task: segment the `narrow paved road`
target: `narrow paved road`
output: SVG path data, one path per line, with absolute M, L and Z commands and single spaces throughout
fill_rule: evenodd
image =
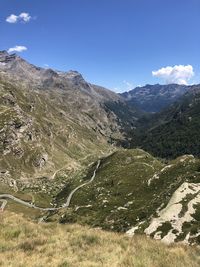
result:
M 1 208 L 0 206 L 1 211 L 3 211 L 7 203 L 8 202 L 4 199 L 10 199 L 14 201 L 27 207 L 33 208 L 36 209 L 43 211 L 53 211 L 58 210 L 60 209 L 69 207 L 72 198 L 75 192 L 79 190 L 81 188 L 91 183 L 95 179 L 96 175 L 96 173 L 100 165 L 100 160 L 98 160 L 97 165 L 90 180 L 89 181 L 84 183 L 81 185 L 80 185 L 73 190 L 72 191 L 69 195 L 67 199 L 65 205 L 64 203 L 61 207 L 55 208 L 45 208 L 39 207 L 33 204 L 20 199 L 12 195 L 8 194 L 0 194 L 0 200 L 2 203 Z
M 2 194 L 1 193 L 0 198 L 2 202 L 2 199 L 10 199 L 18 203 L 26 206 L 31 208 L 38 209 L 44 211 L 49 211 L 58 209 L 60 208 L 42 208 L 35 205 L 31 203 L 25 201 L 13 196 L 14 195 L 6 194 Z M 4 207 L 5 209 L 5 206 Z
M 95 178 L 96 174 L 96 172 L 98 169 L 100 165 L 100 160 L 99 160 L 95 169 L 93 175 L 89 181 L 84 183 L 81 185 L 77 187 L 73 190 L 71 192 L 68 197 L 66 203 L 62 206 L 66 208 L 67 207 L 69 207 L 71 200 L 75 192 L 79 190 L 81 188 L 91 183 L 92 183 Z

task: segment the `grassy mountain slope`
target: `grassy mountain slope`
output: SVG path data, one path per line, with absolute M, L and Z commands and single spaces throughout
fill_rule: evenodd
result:
M 173 241 L 185 240 L 187 234 L 192 231 L 194 237 L 198 235 L 200 225 L 198 220 L 200 196 L 200 160 L 196 159 L 192 156 L 184 156 L 170 162 L 166 163 L 160 161 L 143 151 L 139 150 L 125 150 L 117 151 L 108 157 L 102 159 L 94 181 L 90 184 L 84 187 L 75 194 L 70 205 L 70 209 L 61 211 L 50 216 L 48 220 L 59 219 L 61 223 L 74 222 L 80 222 L 105 229 L 123 232 L 127 231 L 135 227 L 136 232 L 143 233 L 151 224 L 152 218 L 160 216 L 159 211 L 163 210 L 169 203 L 175 191 L 181 186 L 187 182 L 187 187 L 194 189 L 188 191 L 188 193 L 180 197 L 177 201 L 180 205 L 180 210 L 177 208 L 177 223 L 181 221 L 181 227 L 177 230 L 175 225 L 173 225 L 173 219 L 169 216 L 161 221 L 159 225 L 150 235 L 162 239 L 167 235 L 170 229 L 176 230 L 176 235 Z M 75 187 L 74 180 L 68 183 L 61 193 L 57 196 L 56 200 L 59 205 L 63 202 L 67 193 Z M 76 180 L 76 185 L 90 179 L 93 168 L 92 166 L 87 175 L 83 176 L 81 180 Z M 191 218 L 187 221 L 184 215 L 187 210 Z M 191 237 L 191 242 L 199 242 L 197 237 L 196 239 Z M 194 205 L 195 209 L 192 212 L 188 206 Z M 156 235 L 157 232 L 162 232 L 161 236 Z M 185 222 L 188 223 L 186 228 Z
M 63 187 L 63 181 L 59 181 L 55 179 L 59 172 L 65 172 L 64 179 L 71 177 L 100 156 L 107 154 L 115 148 L 111 144 L 125 139 L 125 125 L 130 128 L 136 119 L 133 115 L 137 113 L 131 108 L 124 107 L 125 112 L 127 117 L 132 118 L 126 123 L 122 114 L 118 114 L 113 110 L 106 106 L 107 102 L 112 103 L 118 108 L 124 104 L 124 100 L 119 96 L 113 92 L 101 87 L 87 83 L 77 71 L 61 72 L 49 69 L 40 68 L 30 64 L 16 55 L 10 55 L 3 50 L 0 54 L 0 116 L 1 120 L 0 125 L 0 151 L 2 155 L 0 162 L 0 180 L 12 186 L 17 181 L 18 189 L 29 188 L 45 192 L 51 192 Z
M 44 266 L 75 267 L 79 266 L 96 267 L 104 266 L 123 267 L 139 267 L 143 266 L 148 267 L 158 267 L 162 266 L 169 267 L 173 266 L 180 267 L 192 266 L 195 267 L 199 266 L 199 250 L 194 248 L 187 247 L 179 245 L 167 246 L 156 241 L 151 240 L 141 236 L 136 236 L 132 238 L 117 234 L 105 232 L 95 229 L 90 229 L 86 227 L 75 225 L 42 224 L 38 224 L 29 221 L 18 215 L 8 212 L 3 213 L 5 214 L 1 214 L 0 243 L 0 266 L 9 266 L 14 267 L 28 266 L 33 267 Z
M 2 155 L 1 160 L 1 176 L 7 178 L 21 179 L 19 182 L 33 181 L 32 178 L 45 176 L 51 178 L 57 170 L 64 168 L 68 173 L 72 172 L 81 166 L 81 162 L 87 161 L 92 157 L 96 158 L 103 153 L 109 150 L 106 138 L 98 131 L 96 124 L 89 116 L 85 115 L 84 119 L 76 118 L 77 114 L 73 117 L 73 112 L 69 105 L 63 105 L 65 95 L 60 99 L 61 95 L 55 96 L 55 92 L 49 92 L 47 96 L 44 92 L 37 92 L 18 87 L 5 83 L 1 82 L 0 86 L 1 108 L 1 122 L 0 147 Z

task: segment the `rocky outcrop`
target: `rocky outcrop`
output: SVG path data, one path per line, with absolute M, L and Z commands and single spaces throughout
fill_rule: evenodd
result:
M 34 159 L 33 161 L 33 165 L 37 168 L 41 168 L 44 167 L 48 159 L 48 155 L 46 154 L 37 154 Z
M 198 215 L 196 206 L 200 205 L 200 183 L 191 183 L 185 182 L 175 191 L 166 207 L 158 212 L 157 216 L 151 220 L 150 225 L 146 228 L 144 232 L 148 235 L 152 236 L 156 239 L 160 239 L 164 242 L 169 244 L 174 242 L 180 240 L 185 243 L 192 243 L 200 234 L 198 226 L 198 222 L 195 218 L 195 215 Z M 189 226 L 193 224 L 193 228 Z

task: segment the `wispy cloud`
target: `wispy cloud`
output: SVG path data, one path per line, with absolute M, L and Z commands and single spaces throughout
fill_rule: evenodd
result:
M 174 66 L 168 66 L 160 69 L 156 71 L 152 71 L 152 75 L 159 78 L 164 79 L 167 84 L 174 83 L 180 84 L 187 85 L 188 83 L 194 75 L 194 71 L 192 66 L 190 65 L 176 65 Z
M 32 18 L 29 14 L 30 13 L 23 12 L 22 13 L 18 15 L 12 14 L 6 18 L 6 22 L 10 23 L 25 22 L 25 23 L 29 22 Z
M 14 47 L 8 49 L 8 53 L 17 52 L 22 52 L 27 50 L 27 47 L 23 46 L 18 46 L 18 45 Z
M 31 19 L 32 17 L 28 14 L 30 13 L 24 13 L 26 12 L 22 13 L 19 15 L 19 19 L 20 19 L 25 22 L 29 22 Z
M 134 85 L 132 83 L 125 80 L 124 79 L 123 83 L 125 86 L 126 87 L 125 90 L 128 91 L 132 90 L 134 87 Z
M 120 84 L 121 86 L 113 88 L 114 91 L 118 93 L 120 93 L 124 92 L 129 91 L 135 88 L 134 84 L 126 80 L 123 80 Z

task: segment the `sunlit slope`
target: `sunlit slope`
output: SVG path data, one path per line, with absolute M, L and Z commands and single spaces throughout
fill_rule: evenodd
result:
M 7 212 L 1 214 L 0 241 L 0 265 L 5 266 L 18 267 L 25 266 L 29 267 L 48 266 L 66 266 L 75 267 L 79 266 L 88 267 L 98 267 L 102 266 L 106 267 L 110 266 L 117 267 L 130 267 L 134 266 L 157 267 L 163 266 L 168 267 L 174 266 L 178 267 L 199 266 L 199 253 L 198 249 L 179 245 L 167 246 L 159 242 L 148 239 L 143 236 L 136 236 L 131 238 L 118 234 L 106 232 L 77 225 L 39 224 L 26 220 L 19 215 Z
M 112 150 L 112 144 L 125 139 L 125 127 L 132 127 L 132 123 L 136 120 L 136 111 L 126 105 L 124 100 L 117 94 L 109 90 L 99 86 L 93 85 L 84 80 L 81 74 L 76 71 L 62 72 L 56 70 L 41 68 L 31 64 L 15 54 L 11 55 L 4 51 L 0 51 L 0 145 L 0 151 L 2 155 L 0 165 L 2 179 L 7 182 L 11 179 L 17 179 L 24 183 L 28 180 L 32 187 L 31 178 L 56 178 L 55 173 L 61 169 L 70 173 L 80 169 L 84 162 L 87 164 Z M 123 106 L 123 111 L 119 113 L 115 112 Z M 130 119 L 124 121 L 124 116 Z
M 169 242 L 173 241 L 184 240 L 187 234 L 192 231 L 191 236 L 197 237 L 199 232 L 199 221 L 198 217 L 199 211 L 200 191 L 200 160 L 196 159 L 192 156 L 183 156 L 171 162 L 162 162 L 141 150 L 137 149 L 135 150 L 121 150 L 116 152 L 110 156 L 102 159 L 101 164 L 96 174 L 95 180 L 89 185 L 78 191 L 74 196 L 71 203 L 71 209 L 63 213 L 59 214 L 60 218 L 60 222 L 80 222 L 89 224 L 97 227 L 125 232 L 131 229 L 130 234 L 134 233 L 132 228 L 135 227 L 135 232 L 143 233 L 151 223 L 153 217 L 161 217 L 162 211 L 170 202 L 174 206 L 176 218 L 173 218 L 173 211 L 169 212 L 168 217 L 163 218 L 152 231 L 144 232 L 161 240 L 171 229 L 175 233 L 175 237 L 168 240 Z M 182 186 L 186 191 L 176 200 L 179 204 L 179 208 L 176 207 L 176 202 L 171 201 L 173 194 Z M 68 188 L 73 188 L 73 183 L 68 183 L 62 192 L 67 192 Z M 59 203 L 62 203 L 63 194 L 59 194 L 57 199 Z M 197 238 L 192 238 L 191 242 L 199 242 Z M 90 175 L 82 178 L 84 180 L 89 179 Z M 194 204 L 194 210 L 189 207 Z M 181 224 L 177 230 L 177 223 Z M 185 212 L 188 212 L 187 216 L 185 216 Z M 157 232 L 161 232 L 160 236 Z
M 0 148 L 2 154 L 0 163 L 2 172 L 1 175 L 4 180 L 11 178 L 23 180 L 24 179 L 46 176 L 51 177 L 56 170 L 66 166 L 66 171 L 70 172 L 79 168 L 84 160 L 94 157 L 94 158 L 109 150 L 106 138 L 101 134 L 93 129 L 92 123 L 90 119 L 85 122 L 72 116 L 71 108 L 67 105 L 63 106 L 63 95 L 60 101 L 59 95 L 54 97 L 54 92 L 49 92 L 47 96 L 42 92 L 29 91 L 25 88 L 14 87 L 13 85 L 1 82 L 0 87 L 0 91 L 1 111 L 0 115 L 1 119 Z

